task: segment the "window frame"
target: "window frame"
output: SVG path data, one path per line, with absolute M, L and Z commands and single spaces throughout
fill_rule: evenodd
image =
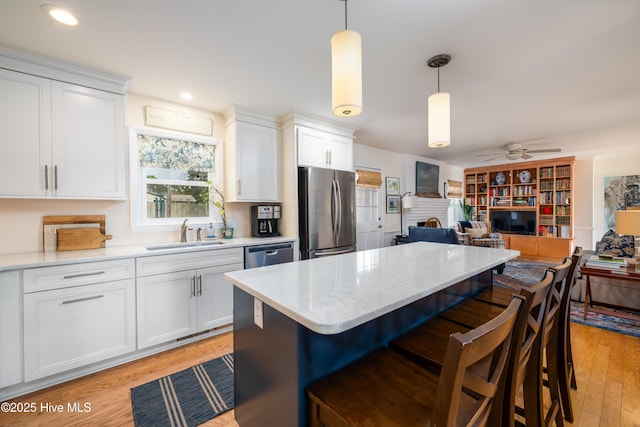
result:
M 209 177 L 212 185 L 222 188 L 221 175 L 221 163 L 220 141 L 214 138 L 142 126 L 136 127 L 130 126 L 129 130 L 130 190 L 129 198 L 130 210 L 130 227 L 132 231 L 164 231 L 175 230 L 176 226 L 180 226 L 186 218 L 191 225 L 201 224 L 206 227 L 209 223 L 222 224 L 214 208 L 210 208 L 208 217 L 168 218 L 146 218 L 146 186 L 148 182 L 142 173 L 142 169 L 139 165 L 138 150 L 138 135 L 144 135 L 181 140 L 185 141 L 212 145 L 216 146 L 216 155 L 214 160 L 215 170 Z

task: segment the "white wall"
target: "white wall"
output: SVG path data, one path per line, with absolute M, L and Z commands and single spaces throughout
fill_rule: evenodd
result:
M 175 241 L 179 238 L 179 228 L 172 232 L 132 233 L 129 228 L 129 201 L 85 201 L 48 199 L 44 200 L 0 199 L 0 254 L 31 252 L 42 251 L 43 240 L 42 215 L 83 215 L 102 214 L 106 215 L 106 233 L 113 235 L 113 240 L 106 242 L 108 246 L 157 243 Z M 152 105 L 173 110 L 183 111 L 202 116 L 211 117 L 214 121 L 214 138 L 220 141 L 224 140 L 224 121 L 222 115 L 146 97 L 131 95 L 127 97 L 126 118 L 126 126 L 144 126 L 144 105 Z M 249 204 L 230 204 L 227 208 L 227 216 L 238 224 L 235 233 L 240 236 L 250 235 Z M 216 157 L 222 159 L 222 149 Z M 190 239 L 196 238 L 192 231 Z M 128 154 L 128 137 L 126 147 Z M 224 149 L 223 144 L 219 148 Z
M 378 169 L 382 172 L 383 182 L 381 189 L 381 207 L 384 235 L 384 242 L 387 246 L 393 237 L 400 232 L 400 214 L 386 214 L 385 203 L 384 177 L 400 177 L 400 184 L 401 194 L 408 192 L 415 193 L 415 161 L 422 161 L 428 163 L 440 165 L 439 190 L 444 197 L 444 182 L 448 179 L 462 181 L 464 169 L 439 162 L 428 158 L 402 154 L 370 147 L 354 143 L 354 167 Z
M 594 158 L 593 165 L 592 181 L 593 185 L 593 202 L 592 206 L 593 216 L 593 244 L 590 248 L 594 248 L 595 242 L 599 240 L 606 231 L 604 221 L 604 178 L 614 176 L 640 175 L 640 154 L 630 154 L 623 157 L 598 157 Z

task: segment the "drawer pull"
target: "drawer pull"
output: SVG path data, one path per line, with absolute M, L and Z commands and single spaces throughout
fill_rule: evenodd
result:
M 105 274 L 105 271 L 98 271 L 100 272 L 84 273 L 72 275 L 63 276 L 63 279 L 70 279 L 83 277 L 88 276 L 93 276 Z
M 86 301 L 90 300 L 99 299 L 104 297 L 104 295 L 95 295 L 97 296 L 92 296 L 73 300 L 63 301 L 62 304 L 68 304 Z

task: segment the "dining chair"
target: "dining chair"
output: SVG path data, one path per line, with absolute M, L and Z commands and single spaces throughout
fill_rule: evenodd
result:
M 523 306 L 514 330 L 504 386 L 502 410 L 492 421 L 492 425 L 514 426 L 515 419 L 516 394 L 523 384 L 528 362 L 535 347 L 537 337 L 544 319 L 547 295 L 554 278 L 555 272 L 547 271 L 542 281 L 529 288 L 522 289 L 519 294 L 523 299 Z M 470 310 L 473 315 L 470 319 L 464 316 L 470 311 L 462 309 L 463 317 L 451 315 L 448 310 L 441 315 L 426 322 L 390 342 L 390 347 L 400 352 L 428 369 L 437 372 L 444 363 L 445 355 L 442 349 L 447 334 L 467 331 L 473 328 L 477 323 L 487 319 L 504 310 L 486 303 L 470 300 L 466 300 L 455 308 L 470 304 L 476 308 Z M 535 400 L 528 406 L 534 408 Z M 531 414 L 528 419 L 535 418 L 535 414 Z M 527 394 L 525 398 L 531 399 Z
M 522 305 L 522 298 L 516 297 L 499 316 L 480 326 L 465 333 L 454 333 L 448 338 L 445 361 L 439 377 L 390 348 L 381 348 L 348 365 L 344 368 L 310 385 L 307 389 L 311 427 L 366 426 L 433 426 L 452 427 L 458 425 L 486 426 L 492 410 L 497 411 L 501 406 L 501 390 L 514 326 Z
M 570 422 L 574 421 L 570 389 L 577 389 L 570 336 L 570 299 L 577 282 L 577 273 L 585 251 L 580 247 L 576 247 L 571 258 L 571 264 L 567 272 L 566 283 L 562 297 L 559 317 L 558 336 L 558 354 L 556 359 L 558 366 L 560 396 L 562 403 L 562 411 L 565 419 Z M 506 307 L 514 290 L 498 286 L 492 286 L 474 297 L 477 300 L 485 302 L 501 307 Z M 548 385 L 546 379 L 543 384 Z

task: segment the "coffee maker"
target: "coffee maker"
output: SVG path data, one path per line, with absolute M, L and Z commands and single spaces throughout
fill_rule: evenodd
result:
M 252 235 L 256 237 L 268 237 L 279 236 L 280 234 L 278 230 L 279 220 L 281 216 L 281 206 L 277 205 L 260 205 L 256 206 L 251 206 Z

